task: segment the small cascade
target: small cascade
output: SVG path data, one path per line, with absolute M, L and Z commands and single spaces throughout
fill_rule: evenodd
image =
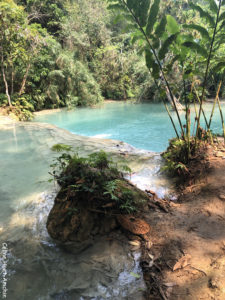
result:
M 49 176 L 49 167 L 55 154 L 50 149 L 54 144 L 59 143 L 69 144 L 79 151 L 80 155 L 85 155 L 101 149 L 108 152 L 113 160 L 126 162 L 132 169 L 130 180 L 143 189 L 154 189 L 163 194 L 167 193 L 171 185 L 170 181 L 160 174 L 161 159 L 159 154 L 143 150 L 139 150 L 123 142 L 78 136 L 67 131 L 47 124 L 31 123 L 20 123 L 16 124 L 6 124 L 0 128 L 0 161 L 2 168 L 0 169 L 2 197 L 0 204 L 1 220 L 1 230 L 0 241 L 8 244 L 8 299 L 44 299 L 97 299 L 140 299 L 145 286 L 140 267 L 138 262 L 140 253 L 136 252 L 130 252 L 129 242 L 116 232 L 110 239 L 102 238 L 87 245 L 81 250 L 80 245 L 68 245 L 63 247 L 55 243 L 49 236 L 46 229 L 46 220 L 58 189 L 52 182 L 48 182 Z

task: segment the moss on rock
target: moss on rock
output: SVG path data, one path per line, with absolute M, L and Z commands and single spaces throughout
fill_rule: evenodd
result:
M 116 228 L 119 224 L 117 220 L 118 215 L 135 214 L 146 205 L 149 199 L 147 194 L 140 190 L 123 177 L 123 175 L 102 151 L 93 156 L 86 158 L 62 154 L 58 159 L 60 166 L 60 172 L 54 175 L 61 187 L 47 220 L 47 229 L 51 237 L 62 242 L 69 241 L 83 241 L 99 234 L 105 234 Z

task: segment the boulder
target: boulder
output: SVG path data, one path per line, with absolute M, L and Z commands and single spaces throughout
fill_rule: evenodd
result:
M 120 226 L 136 234 L 143 234 L 149 231 L 149 225 L 140 219 L 134 219 L 124 216 L 132 212 L 132 215 L 139 211 L 140 208 L 146 208 L 149 199 L 148 195 L 133 185 L 119 173 L 112 173 L 108 170 L 94 168 L 90 168 L 86 165 L 82 166 L 80 164 L 79 169 L 75 170 L 70 167 L 61 175 L 61 189 L 55 199 L 54 204 L 49 214 L 47 221 L 47 228 L 48 232 L 52 238 L 63 243 L 69 241 L 82 242 L 91 238 L 97 235 L 105 235 L 112 231 L 117 227 Z M 111 190 L 108 188 L 112 186 Z

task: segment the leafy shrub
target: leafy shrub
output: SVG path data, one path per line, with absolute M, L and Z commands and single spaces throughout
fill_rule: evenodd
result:
M 8 100 L 6 94 L 4 94 L 0 93 L 0 106 L 4 106 L 3 107 L 8 105 Z
M 162 167 L 162 170 L 174 176 L 175 175 L 183 175 L 188 173 L 188 169 L 186 165 L 187 163 L 187 148 L 186 141 L 179 139 L 171 139 L 170 142 L 169 146 L 166 151 L 162 154 L 162 156 L 165 160 L 165 165 L 166 166 Z
M 169 146 L 165 152 L 161 154 L 165 161 L 165 165 L 161 169 L 170 175 L 175 176 L 179 176 L 180 180 L 185 180 L 192 177 L 198 168 L 204 168 L 205 148 L 211 139 L 211 135 L 206 131 L 200 128 L 200 132 L 201 136 L 196 145 L 195 143 L 195 139 L 191 137 L 189 148 L 186 141 L 179 139 L 174 139 L 170 140 Z M 188 154 L 188 148 L 190 149 Z
M 136 210 L 136 200 L 134 193 L 129 188 L 129 186 L 118 168 L 118 166 L 109 159 L 109 155 L 103 151 L 101 151 L 91 154 L 87 157 L 81 157 L 77 154 L 74 154 L 70 146 L 62 144 L 57 144 L 52 147 L 52 150 L 56 152 L 63 152 L 60 156 L 56 158 L 54 162 L 51 166 L 53 170 L 50 174 L 54 177 L 65 192 L 65 194 L 75 197 L 81 201 L 87 201 L 87 199 L 92 199 L 91 206 L 94 202 L 97 207 L 98 203 L 102 205 L 106 204 L 106 206 L 110 203 L 115 209 L 119 209 L 121 212 L 130 213 Z M 123 166 L 124 169 L 130 169 Z
M 33 116 L 32 112 L 34 111 L 34 107 L 32 103 L 29 95 L 24 95 L 15 99 L 13 102 L 12 112 L 17 116 L 20 121 L 28 121 L 32 120 Z

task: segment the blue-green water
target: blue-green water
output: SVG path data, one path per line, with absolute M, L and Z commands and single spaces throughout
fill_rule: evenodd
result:
M 145 287 L 142 276 L 138 279 L 131 275 L 131 272 L 141 274 L 139 263 L 139 253 L 130 255 L 129 244 L 118 240 L 113 241 L 107 237 L 100 240 L 91 241 L 77 249 L 78 245 L 69 245 L 62 248 L 56 244 L 49 236 L 46 229 L 47 216 L 54 202 L 55 192 L 54 183 L 48 183 L 50 167 L 53 158 L 59 155 L 52 152 L 51 147 L 58 142 L 71 145 L 74 149 L 78 149 L 81 156 L 98 151 L 102 149 L 110 154 L 111 158 L 128 164 L 133 172 L 128 179 L 141 188 L 155 190 L 159 196 L 168 192 L 171 185 L 170 181 L 158 172 L 161 162 L 160 155 L 146 151 L 138 151 L 126 144 L 111 140 L 103 140 L 74 135 L 67 131 L 48 124 L 34 123 L 17 123 L 9 122 L 2 125 L 0 117 L 0 176 L 1 180 L 0 189 L 0 244 L 6 243 L 8 248 L 7 257 L 7 299 L 19 300 L 82 299 L 128 299 L 132 300 L 141 299 L 141 292 Z M 0 269 L 3 269 L 4 260 L 0 257 Z M 3 280 L 0 275 L 0 285 Z
M 48 171 L 54 155 L 50 149 L 56 143 L 68 144 L 80 151 L 80 155 L 85 155 L 102 149 L 110 153 L 112 159 L 125 161 L 132 169 L 130 180 L 140 188 L 155 190 L 160 197 L 170 191 L 171 181 L 160 173 L 161 158 L 159 154 L 146 151 L 138 151 L 126 144 L 111 140 L 95 139 L 79 136 L 51 125 L 38 123 L 16 123 L 10 122 L 5 124 L 0 122 L 0 175 L 1 179 L 0 192 L 0 242 L 8 244 L 7 265 L 7 299 L 19 300 L 24 299 L 97 299 L 140 299 L 140 291 L 145 288 L 142 278 L 138 279 L 131 276 L 131 272 L 141 273 L 138 262 L 138 258 L 131 256 L 127 244 L 103 240 L 98 242 L 81 252 L 73 252 L 71 247 L 62 249 L 49 237 L 45 226 L 48 214 L 53 204 L 55 195 L 52 183 L 48 182 Z M 108 103 L 101 107 L 93 109 L 89 108 L 77 109 L 69 112 L 65 110 L 37 116 L 35 121 L 51 123 L 81 135 L 102 137 L 124 141 L 134 146 L 155 151 L 162 151 L 167 145 L 168 139 L 174 136 L 174 132 L 163 106 L 159 104 L 136 104 L 119 102 L 121 103 Z M 219 114 L 217 109 L 213 126 L 217 132 L 221 128 Z M 210 111 L 211 105 L 207 105 L 207 111 Z M 0 269 L 4 261 L 0 259 Z
M 102 106 L 95 108 L 81 108 L 70 111 L 65 110 L 48 114 L 38 115 L 35 119 L 36 122 L 44 122 L 53 124 L 57 126 L 68 130 L 73 133 L 81 135 L 120 140 L 128 143 L 138 148 L 159 152 L 165 150 L 168 144 L 168 140 L 175 136 L 174 130 L 171 124 L 171 122 L 163 105 L 161 104 L 156 104 L 140 103 L 138 104 L 126 102 L 115 102 L 111 103 L 107 103 Z M 222 132 L 219 111 L 217 107 L 216 109 L 212 126 L 212 127 L 215 132 Z M 205 107 L 206 114 L 209 118 L 212 104 L 206 104 Z M 182 119 L 184 123 L 185 113 L 182 111 Z M 175 112 L 172 112 L 172 116 L 176 119 Z M 225 104 L 222 104 L 223 110 L 225 113 Z

